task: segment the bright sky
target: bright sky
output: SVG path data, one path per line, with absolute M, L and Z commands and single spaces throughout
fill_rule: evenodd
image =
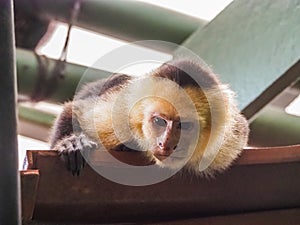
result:
M 289 106 L 285 109 L 287 113 L 292 115 L 299 116 L 300 118 L 300 94 L 295 100 L 291 102 Z
M 199 18 L 209 21 L 211 20 L 228 5 L 234 0 L 140 0 L 138 1 L 146 2 L 152 4 L 170 9 Z

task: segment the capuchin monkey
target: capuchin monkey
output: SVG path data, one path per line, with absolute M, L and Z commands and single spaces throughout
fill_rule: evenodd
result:
M 246 120 L 240 113 L 234 99 L 234 93 L 225 85 L 221 84 L 217 77 L 208 67 L 190 60 L 174 60 L 165 63 L 157 69 L 141 77 L 135 77 L 122 74 L 115 74 L 108 78 L 87 84 L 74 98 L 72 102 L 65 103 L 63 111 L 58 117 L 54 127 L 51 139 L 51 148 L 59 152 L 61 156 L 67 163 L 69 170 L 78 175 L 85 162 L 83 154 L 88 151 L 100 149 L 105 149 L 110 152 L 115 151 L 140 151 L 152 162 L 163 168 L 176 169 L 185 168 L 197 174 L 213 177 L 216 172 L 221 172 L 228 168 L 240 154 L 248 139 L 248 124 Z

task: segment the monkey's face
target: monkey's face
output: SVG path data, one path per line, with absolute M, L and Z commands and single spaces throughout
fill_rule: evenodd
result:
M 151 104 L 148 103 L 145 107 L 143 118 L 144 118 L 142 129 L 145 142 L 150 152 L 156 159 L 159 165 L 171 168 L 177 168 L 183 166 L 189 159 L 194 149 L 189 147 L 194 145 L 196 138 L 193 138 L 198 124 L 192 117 L 187 116 L 181 117 L 173 105 L 162 99 L 157 98 L 152 100 Z

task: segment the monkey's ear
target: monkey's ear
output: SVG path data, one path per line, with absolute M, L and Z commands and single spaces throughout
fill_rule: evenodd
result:
M 173 60 L 165 63 L 153 72 L 154 77 L 155 76 L 169 79 L 175 82 L 180 86 L 184 88 L 188 86 L 199 87 L 202 89 L 209 89 L 220 84 L 216 76 L 209 67 L 205 65 L 188 59 L 182 59 L 180 60 Z

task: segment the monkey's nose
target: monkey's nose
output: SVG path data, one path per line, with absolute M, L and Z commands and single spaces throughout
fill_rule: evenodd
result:
M 159 142 L 159 145 L 158 143 L 160 150 L 167 152 L 171 152 L 177 148 L 177 145 L 173 145 L 167 144 L 165 142 L 165 144 L 161 142 Z

